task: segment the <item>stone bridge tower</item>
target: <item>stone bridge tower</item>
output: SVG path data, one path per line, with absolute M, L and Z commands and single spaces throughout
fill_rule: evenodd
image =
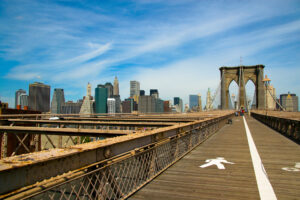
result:
M 232 81 L 235 81 L 239 87 L 239 96 L 237 97 L 239 101 L 239 108 L 246 106 L 245 101 L 245 86 L 250 79 L 255 85 L 256 107 L 258 109 L 265 109 L 265 90 L 264 85 L 262 81 L 264 76 L 264 65 L 256 65 L 254 66 L 248 66 L 226 67 L 220 67 L 221 79 L 221 109 L 224 110 L 229 109 L 229 87 Z

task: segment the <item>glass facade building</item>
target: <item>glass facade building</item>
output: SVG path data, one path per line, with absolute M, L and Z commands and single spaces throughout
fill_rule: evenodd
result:
M 107 113 L 107 103 L 108 93 L 108 89 L 103 85 L 98 85 L 96 89 L 95 87 L 95 113 Z

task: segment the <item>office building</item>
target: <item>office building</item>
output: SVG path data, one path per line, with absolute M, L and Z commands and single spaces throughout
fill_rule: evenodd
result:
M 137 81 L 130 81 L 130 97 L 139 96 L 140 92 L 140 83 Z
M 27 110 L 28 110 L 28 95 L 24 94 L 21 94 L 19 97 L 20 105 L 20 109 Z
M 145 90 L 140 90 L 140 96 L 145 96 Z
M 129 98 L 127 100 L 126 98 L 123 102 L 122 100 L 121 106 L 122 104 L 122 113 L 131 113 L 132 111 L 136 111 L 137 109 L 137 105 L 135 101 L 133 100 L 135 99 Z
M 107 113 L 107 106 L 108 92 L 108 88 L 104 85 L 99 84 L 95 90 L 95 112 L 98 113 Z
M 106 82 L 108 83 L 105 83 L 104 87 L 107 88 L 107 98 L 112 98 L 113 94 L 113 86 L 110 82 Z
M 267 104 L 267 108 L 270 110 L 275 110 L 276 108 L 276 101 L 273 99 L 276 99 L 276 91 L 274 87 L 272 86 L 274 85 L 268 85 L 267 89 L 268 87 L 268 89 L 266 97 Z
M 198 110 L 199 104 L 198 105 L 199 101 L 199 96 L 197 95 L 189 95 L 189 109 L 194 110 Z
M 210 90 L 210 88 L 208 88 L 206 99 L 206 104 L 205 109 L 208 110 L 212 110 L 213 108 L 212 102 L 213 104 Z
M 115 112 L 117 113 L 121 113 L 121 100 L 120 95 L 114 95 L 111 97 L 115 99 Z
M 178 97 L 174 97 L 174 106 L 176 110 L 176 112 L 181 112 L 179 113 L 183 112 L 183 104 L 182 99 Z
M 158 113 L 163 113 L 164 111 L 164 101 L 158 98 L 155 98 L 155 96 L 153 96 L 155 99 L 155 112 Z
M 119 83 L 117 78 L 116 76 L 114 80 L 113 91 L 113 95 L 115 96 L 119 95 Z
M 285 108 L 286 111 L 297 112 L 298 112 L 298 96 L 295 95 L 297 94 L 291 94 L 289 91 L 288 94 L 281 94 L 280 97 L 280 101 L 281 105 Z
M 61 107 L 62 109 L 63 104 L 65 103 L 64 90 L 59 88 L 55 88 L 54 91 L 51 104 L 51 113 L 56 114 L 61 114 L 62 112 Z
M 156 112 L 156 100 L 154 96 L 141 96 L 139 100 L 138 108 L 138 112 L 141 113 L 152 113 Z
M 171 111 L 171 105 L 170 101 L 164 101 L 164 112 L 166 113 L 170 113 Z
M 197 111 L 202 111 L 202 103 L 201 94 L 198 94 L 198 102 L 199 110 Z
M 88 114 L 93 114 L 94 112 L 94 106 L 93 97 L 91 95 L 91 85 L 92 84 L 88 83 L 87 88 L 87 95 L 84 97 L 83 102 L 81 106 L 79 114 L 84 114 L 80 116 L 88 116 Z
M 83 103 L 82 99 L 80 102 L 80 100 L 76 102 L 70 101 L 65 102 L 62 106 L 61 111 L 62 114 L 78 114 L 80 113 L 80 109 Z
M 26 95 L 26 91 L 22 89 L 20 89 L 16 91 L 15 94 L 15 107 L 16 109 L 20 109 L 21 108 L 20 97 L 22 95 Z
M 29 110 L 31 110 L 43 112 L 49 112 L 50 110 L 50 86 L 39 82 L 35 82 L 35 83 L 29 85 L 29 97 L 28 102 L 29 106 Z
M 107 113 L 112 114 L 116 113 L 116 100 L 113 98 L 107 98 Z
M 150 96 L 154 96 L 155 98 L 159 98 L 159 94 L 157 89 L 150 89 Z

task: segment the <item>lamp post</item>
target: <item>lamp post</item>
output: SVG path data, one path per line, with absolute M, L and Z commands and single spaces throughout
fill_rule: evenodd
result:
M 266 76 L 268 75 L 265 75 L 265 78 L 261 81 L 263 81 L 266 88 L 266 102 L 265 106 L 266 110 L 266 116 L 267 114 L 268 104 L 267 97 L 268 87 L 270 83 L 271 80 Z

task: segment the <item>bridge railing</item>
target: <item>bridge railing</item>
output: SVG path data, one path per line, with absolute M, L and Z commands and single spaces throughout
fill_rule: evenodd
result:
M 289 138 L 300 144 L 300 120 L 298 119 L 290 119 L 276 116 L 272 115 L 268 115 L 256 112 L 251 112 L 251 116 L 255 118 L 265 124 Z
M 195 122 L 187 126 L 186 125 L 180 126 L 176 129 L 176 134 L 168 137 L 160 137 L 163 135 L 155 134 L 156 141 L 140 147 L 112 157 L 64 174 L 23 188 L 1 197 L 33 199 L 122 199 L 126 198 L 157 176 L 205 140 L 225 124 L 228 118 L 234 114 L 230 114 L 210 120 Z

